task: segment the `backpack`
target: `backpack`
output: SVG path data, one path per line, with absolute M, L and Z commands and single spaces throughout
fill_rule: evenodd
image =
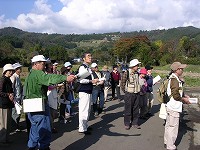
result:
M 166 78 L 164 78 L 161 83 L 157 91 L 157 100 L 161 103 L 165 103 L 169 102 L 169 101 L 171 97 L 171 96 L 172 95 L 168 96 L 167 91 L 168 84 L 170 79 Z

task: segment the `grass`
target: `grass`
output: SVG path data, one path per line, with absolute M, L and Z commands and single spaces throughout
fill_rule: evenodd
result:
M 185 86 L 190 87 L 199 87 L 200 85 L 200 78 L 197 77 L 185 76 Z M 155 65 L 154 70 L 164 70 L 167 72 L 165 73 L 159 73 L 160 77 L 163 78 L 169 73 L 170 69 L 170 65 L 166 65 L 164 66 L 156 66 Z M 189 65 L 185 68 L 184 72 L 200 73 L 200 65 Z M 22 69 L 21 80 L 23 84 L 25 80 L 25 79 L 28 74 L 28 67 L 23 67 Z M 73 65 L 72 71 L 76 71 L 80 65 Z M 155 73 L 154 71 L 153 76 L 155 77 L 158 73 Z M 101 70 L 103 66 L 99 66 L 100 71 Z M 2 72 L 2 68 L 0 68 L 0 75 Z M 63 66 L 59 66 L 58 69 L 61 70 L 59 69 Z M 110 67 L 111 69 L 111 66 Z
M 187 65 L 187 67 L 183 70 L 186 72 L 199 73 L 200 73 L 200 65 Z M 170 70 L 170 65 L 167 65 L 163 66 L 157 66 L 153 68 L 156 70 L 165 70 L 169 72 Z

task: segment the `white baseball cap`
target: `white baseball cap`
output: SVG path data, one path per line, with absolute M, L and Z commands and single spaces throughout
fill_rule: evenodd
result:
M 14 69 L 16 69 L 22 67 L 22 65 L 18 63 L 16 63 L 12 65 Z
M 65 62 L 64 67 L 68 67 L 73 65 L 69 62 Z
M 52 64 L 54 65 L 52 66 L 55 66 L 59 64 L 56 62 Z
M 138 61 L 138 59 L 134 59 L 130 61 L 129 67 L 133 67 L 141 63 L 141 62 Z
M 12 65 L 13 64 L 7 64 L 3 67 L 3 72 L 2 73 L 3 75 L 6 71 L 11 70 L 15 70 Z
M 97 67 L 98 65 L 96 63 L 92 63 L 91 66 L 93 68 Z
M 31 60 L 32 64 L 34 62 L 43 61 L 41 62 L 46 62 L 48 60 L 42 55 L 38 55 L 34 56 Z

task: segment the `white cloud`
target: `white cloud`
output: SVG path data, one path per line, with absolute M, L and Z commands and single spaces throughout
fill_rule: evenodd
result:
M 35 32 L 62 33 L 62 34 L 75 33 L 100 33 L 120 31 L 122 32 L 140 30 L 151 30 L 156 29 L 171 28 L 181 26 L 194 25 L 192 26 L 200 27 L 200 20 L 198 14 L 200 14 L 200 10 L 199 8 L 200 4 L 200 0 L 192 0 L 188 1 L 180 0 L 116 0 L 56 0 L 61 3 L 62 3 L 63 7 L 59 12 L 53 12 L 51 4 L 46 0 L 37 0 L 32 11 L 31 9 L 29 14 L 21 14 L 15 19 L 8 19 L 3 16 L 4 15 L 0 16 L 0 27 L 14 26 L 23 30 Z

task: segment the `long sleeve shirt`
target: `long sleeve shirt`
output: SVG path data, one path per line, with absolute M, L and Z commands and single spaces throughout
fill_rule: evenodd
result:
M 14 73 L 10 78 L 12 82 L 13 86 L 14 98 L 15 102 L 19 102 L 17 103 L 21 104 L 21 102 L 23 94 L 23 87 L 21 82 L 20 77 L 18 74 Z
M 36 70 L 32 69 L 25 81 L 25 89 L 26 89 L 25 93 L 25 97 L 28 98 L 43 98 L 46 102 L 48 98 L 47 97 L 48 86 L 51 85 L 60 83 L 66 80 L 66 76 L 62 75 L 52 74 L 47 74 L 45 73 L 41 70 Z
M 13 102 L 9 99 L 8 93 L 13 93 L 12 83 L 10 79 L 10 78 L 4 76 L 0 78 L 0 108 L 6 109 L 9 108 L 13 108 L 14 106 Z
M 168 85 L 167 90 L 167 94 L 170 96 L 171 95 L 170 101 L 167 103 L 167 107 L 172 110 L 174 111 L 181 112 L 182 112 L 182 104 L 183 104 L 181 100 L 181 99 L 183 96 L 183 90 L 182 83 L 178 77 L 173 73 L 172 74 L 169 78 L 170 79 Z

